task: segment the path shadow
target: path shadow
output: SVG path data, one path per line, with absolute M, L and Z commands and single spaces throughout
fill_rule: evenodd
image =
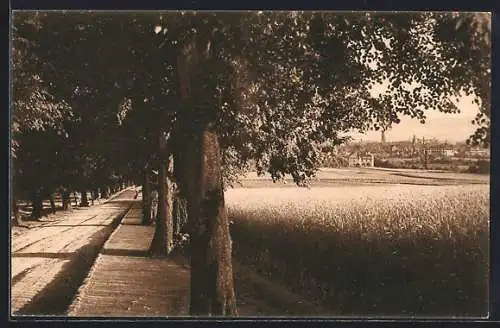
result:
M 111 204 L 121 206 L 130 206 L 134 204 L 134 203 L 138 203 L 138 201 L 131 199 L 119 199 L 115 200 L 110 200 L 103 204 Z M 135 207 L 131 207 L 133 208 Z
M 77 224 L 73 225 L 69 224 L 49 224 L 41 226 L 44 227 L 77 227 L 84 226 L 89 227 L 87 226 L 100 227 L 105 227 L 109 225 L 107 224 Z
M 14 253 L 10 256 L 13 258 L 43 258 L 62 259 L 69 259 L 76 254 L 72 252 L 66 253 L 55 253 L 41 252 L 39 253 Z
M 70 256 L 70 260 L 64 264 L 60 271 L 49 284 L 42 289 L 34 298 L 17 311 L 11 314 L 12 316 L 35 315 L 64 315 L 73 301 L 78 289 L 81 285 L 86 277 L 106 240 L 118 225 L 120 221 L 127 212 L 125 210 L 121 215 L 117 216 L 110 225 L 93 234 L 90 238 L 89 244 L 81 248 Z
M 109 249 L 103 249 L 100 253 L 100 254 L 105 255 L 116 256 L 137 257 L 149 257 L 149 250 L 145 250 L 115 249 L 111 249 L 107 248 Z

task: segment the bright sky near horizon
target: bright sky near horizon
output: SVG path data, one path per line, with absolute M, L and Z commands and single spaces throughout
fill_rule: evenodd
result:
M 461 112 L 454 114 L 443 113 L 436 110 L 429 110 L 425 111 L 427 118 L 425 124 L 422 124 L 417 120 L 405 115 L 400 115 L 401 123 L 392 125 L 392 129 L 385 132 L 386 141 L 399 141 L 410 140 L 415 134 L 417 138 L 427 137 L 425 138 L 437 138 L 438 140 L 452 142 L 460 142 L 464 141 L 475 131 L 476 127 L 471 122 L 478 112 L 478 106 L 472 102 L 473 97 L 462 97 L 459 102 L 458 106 Z M 381 141 L 381 131 L 369 131 L 365 134 L 355 133 L 350 135 L 357 141 Z

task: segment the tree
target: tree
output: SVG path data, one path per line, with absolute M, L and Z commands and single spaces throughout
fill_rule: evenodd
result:
M 65 152 L 70 154 L 75 161 L 66 170 L 73 185 L 71 187 L 83 194 L 81 206 L 89 206 L 86 197 L 87 191 L 99 184 L 104 195 L 113 183 L 113 168 L 109 168 L 113 158 L 117 153 L 117 138 L 119 121 L 116 115 L 123 99 L 122 88 L 116 88 L 116 76 L 113 76 L 114 67 L 108 67 L 107 63 L 114 60 L 113 43 L 106 43 L 109 39 L 104 40 L 100 38 L 103 24 L 92 25 L 85 14 L 79 14 L 75 24 L 74 15 L 56 15 L 47 20 L 47 13 L 36 14 L 44 28 L 23 30 L 23 35 L 36 41 L 32 49 L 39 59 L 35 66 L 43 80 L 47 81 L 44 85 L 58 101 L 63 101 L 71 106 L 73 117 L 62 117 L 65 123 L 68 142 L 65 146 Z M 89 61 L 89 52 L 95 51 L 96 46 L 101 55 Z M 111 37 L 116 36 L 118 25 L 108 25 L 115 28 L 108 32 Z M 56 45 L 47 40 L 56 41 Z M 91 182 L 92 177 L 98 181 Z M 19 15 L 30 15 L 23 13 Z
M 191 25 L 197 33 L 185 42 L 180 59 L 190 65 L 178 65 L 182 91 L 193 94 L 184 98 L 185 103 L 192 111 L 184 109 L 185 113 L 198 118 L 199 126 L 184 128 L 195 132 L 191 149 L 199 149 L 199 158 L 211 158 L 205 154 L 220 153 L 216 141 L 220 141 L 225 149 L 236 148 L 243 163 L 254 158 L 262 172 L 265 167 L 276 180 L 289 173 L 299 185 L 313 174 L 319 151 L 318 145 L 325 140 L 341 140 L 337 133 L 354 127 L 361 129 L 389 121 L 399 123 L 398 114 L 404 114 L 424 120 L 424 109 L 432 107 L 445 112 L 457 112 L 449 98 L 472 86 L 447 69 L 455 61 L 466 67 L 468 61 L 460 61 L 456 53 L 443 62 L 439 54 L 446 49 L 440 40 L 432 37 L 433 28 L 437 28 L 439 17 L 423 14 L 392 15 L 382 14 L 333 15 L 292 13 L 267 15 L 249 14 L 234 21 L 219 13 L 215 15 L 192 15 Z M 200 242 L 199 249 L 192 250 L 191 257 L 205 252 L 218 266 L 218 272 L 212 282 L 206 281 L 212 274 L 209 262 L 194 263 L 192 268 L 201 270 L 207 275 L 198 278 L 201 288 L 192 280 L 192 307 L 205 313 L 233 314 L 230 306 L 221 310 L 220 304 L 228 305 L 233 302 L 230 285 L 211 292 L 202 289 L 217 284 L 217 278 L 228 279 L 220 265 L 230 273 L 230 262 L 224 261 L 224 252 L 230 252 L 230 243 L 223 243 L 224 237 L 210 235 L 210 231 L 220 231 L 217 227 L 226 225 L 221 209 L 209 215 L 203 213 L 203 201 L 223 207 L 223 196 L 206 196 L 222 187 L 214 181 L 204 190 L 203 183 L 199 182 L 201 196 L 187 199 L 191 203 L 190 222 L 195 225 L 192 246 Z M 379 97 L 381 102 L 387 104 L 384 111 L 372 105 L 373 99 L 369 92 L 372 85 L 383 80 L 388 83 L 388 92 Z M 211 172 L 213 179 L 219 176 L 217 155 L 213 155 L 213 162 L 202 161 L 202 167 L 190 172 Z M 210 246 L 222 248 L 210 257 Z M 349 106 L 349 111 L 340 109 Z M 195 228 L 208 227 L 201 231 Z
M 318 13 L 314 12 L 260 13 L 210 13 L 177 12 L 164 15 L 154 13 L 129 16 L 108 14 L 48 15 L 37 42 L 45 42 L 45 49 L 37 48 L 48 65 L 40 72 L 45 81 L 57 81 L 56 91 L 86 120 L 101 112 L 115 114 L 125 96 L 131 98 L 133 111 L 125 119 L 141 133 L 134 137 L 144 140 L 144 157 L 137 161 L 137 169 L 160 164 L 158 137 L 161 133 L 170 133 L 168 152 L 173 155 L 174 175 L 181 196 L 187 199 L 191 266 L 191 314 L 236 315 L 231 262 L 231 244 L 224 204 L 224 177 L 227 172 L 236 172 L 253 161 L 261 174 L 267 170 L 276 181 L 289 173 L 298 185 L 305 185 L 314 174 L 326 143 L 333 145 L 344 143 L 352 129 L 364 130 L 377 127 L 389 121 L 397 125 L 400 115 L 407 115 L 425 122 L 425 110 L 429 108 L 452 113 L 457 111 L 450 99 L 469 89 L 479 98 L 484 97 L 470 72 L 484 71 L 485 66 L 477 66 L 460 51 L 474 48 L 474 42 L 464 43 L 462 36 L 445 38 L 439 30 L 446 20 L 457 22 L 464 17 L 427 13 Z M 372 92 L 376 85 L 385 85 L 385 91 L 377 95 Z M 123 54 L 118 61 L 111 60 L 113 52 Z M 101 117 L 96 126 L 102 127 L 107 120 Z M 90 105 L 96 112 L 84 112 Z M 128 145 L 140 145 L 127 138 Z M 490 48 L 481 46 L 480 55 Z M 85 93 L 74 95 L 77 87 Z
M 380 100 L 391 105 L 387 115 L 397 124 L 399 112 L 424 120 L 423 107 L 430 104 L 442 111 L 454 111 L 448 96 L 458 93 L 463 86 L 452 82 L 454 77 L 447 74 L 446 67 L 438 62 L 435 53 L 422 48 L 422 34 L 428 36 L 432 32 L 426 28 L 433 19 L 420 13 L 398 17 L 383 15 L 367 15 L 335 16 L 293 13 L 269 15 L 249 14 L 236 20 L 219 13 L 215 15 L 186 14 L 184 19 L 194 32 L 183 37 L 181 54 L 178 65 L 181 92 L 192 94 L 184 97 L 185 106 L 180 114 L 197 118 L 197 126 L 181 127 L 194 135 L 188 144 L 185 136 L 183 140 L 197 154 L 192 160 L 191 172 L 207 171 L 218 177 L 216 155 L 212 163 L 204 162 L 198 169 L 195 163 L 207 157 L 205 153 L 219 153 L 215 140 L 221 141 L 224 149 L 236 148 L 242 162 L 255 159 L 261 172 L 266 168 L 276 180 L 289 173 L 299 185 L 314 173 L 318 150 L 317 145 L 326 139 L 339 140 L 337 133 L 352 128 L 368 128 L 371 122 L 385 122 L 386 115 L 370 104 L 369 86 L 383 79 L 388 80 L 389 90 Z M 210 260 L 192 261 L 193 271 L 191 305 L 195 312 L 232 313 L 230 307 L 220 310 L 219 304 L 229 304 L 233 301 L 227 289 L 207 291 L 203 289 L 217 284 L 217 278 L 228 279 L 222 272 L 216 273 L 213 282 L 208 282 L 206 277 L 214 276 L 210 268 L 212 263 L 219 263 L 218 270 L 224 262 L 222 250 L 211 255 L 211 246 L 216 248 L 217 240 L 209 231 L 217 231 L 218 224 L 225 225 L 223 216 L 217 210 L 209 216 L 203 213 L 203 201 L 214 203 L 215 209 L 223 203 L 223 197 L 210 198 L 206 195 L 219 189 L 215 183 L 206 190 L 189 191 L 188 204 L 193 229 L 191 258 L 205 252 Z M 168 25 L 166 34 L 183 26 L 176 21 L 176 25 Z M 191 189 L 196 189 L 206 177 L 202 175 L 197 182 L 192 182 Z M 230 252 L 229 243 L 224 246 L 219 236 L 220 248 Z M 242 99 L 238 87 L 245 91 L 246 99 Z M 420 69 L 421 65 L 429 69 L 423 75 Z M 418 83 L 418 87 L 411 89 L 409 82 Z M 338 110 L 350 105 L 349 110 Z M 245 76 L 246 70 L 254 76 Z M 355 26 L 349 32 L 348 26 Z M 245 144 L 236 144 L 244 140 Z M 226 264 L 229 273 L 230 264 Z
M 59 143 L 66 135 L 63 117 L 72 117 L 72 112 L 67 103 L 55 100 L 43 83 L 36 69 L 39 59 L 33 50 L 36 46 L 36 40 L 28 37 L 37 31 L 40 27 L 40 17 L 36 15 L 20 16 L 14 14 L 14 20 L 12 44 L 12 72 L 13 79 L 12 88 L 11 147 L 12 177 L 11 207 L 14 213 L 15 223 L 20 224 L 17 203 L 18 198 L 29 197 L 33 204 L 32 217 L 37 218 L 41 217 L 42 203 L 42 197 L 48 196 L 51 201 L 52 211 L 56 211 L 52 194 L 60 181 L 57 177 L 57 173 L 61 168 L 59 160 L 61 156 L 53 147 Z M 38 167 L 40 171 L 33 175 L 33 167 Z M 42 145 L 38 144 L 41 137 L 47 141 Z
M 448 62 L 449 74 L 455 77 L 454 82 L 463 88 L 465 93 L 475 95 L 474 101 L 480 109 L 472 123 L 478 126 L 474 133 L 468 140 L 468 144 L 486 147 L 490 145 L 491 139 L 491 130 L 490 126 L 491 114 L 491 13 L 454 13 L 446 15 L 435 13 L 438 22 L 435 33 L 443 45 L 442 57 Z
M 156 225 L 155 234 L 151 245 L 150 252 L 156 255 L 164 256 L 169 254 L 173 247 L 173 221 L 174 209 L 173 205 L 174 199 L 173 170 L 173 158 L 169 154 L 166 148 L 167 147 L 168 137 L 166 134 L 160 134 L 159 139 L 160 146 L 159 153 L 160 162 L 159 166 L 158 183 L 158 213 L 156 219 Z

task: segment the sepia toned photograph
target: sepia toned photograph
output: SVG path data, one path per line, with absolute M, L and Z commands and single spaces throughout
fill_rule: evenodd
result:
M 30 318 L 221 318 L 488 318 L 490 269 L 491 12 L 259 11 L 15 11 L 11 11 L 10 38 L 10 307 L 11 320 Z

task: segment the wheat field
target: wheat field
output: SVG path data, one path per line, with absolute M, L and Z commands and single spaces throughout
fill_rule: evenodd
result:
M 306 188 L 240 188 L 228 190 L 226 196 L 235 259 L 255 268 L 259 272 L 303 295 L 320 305 L 329 307 L 336 315 L 363 315 L 396 316 L 417 315 L 437 317 L 446 316 L 480 317 L 487 314 L 489 246 L 489 184 L 432 186 L 382 184 L 378 185 Z

